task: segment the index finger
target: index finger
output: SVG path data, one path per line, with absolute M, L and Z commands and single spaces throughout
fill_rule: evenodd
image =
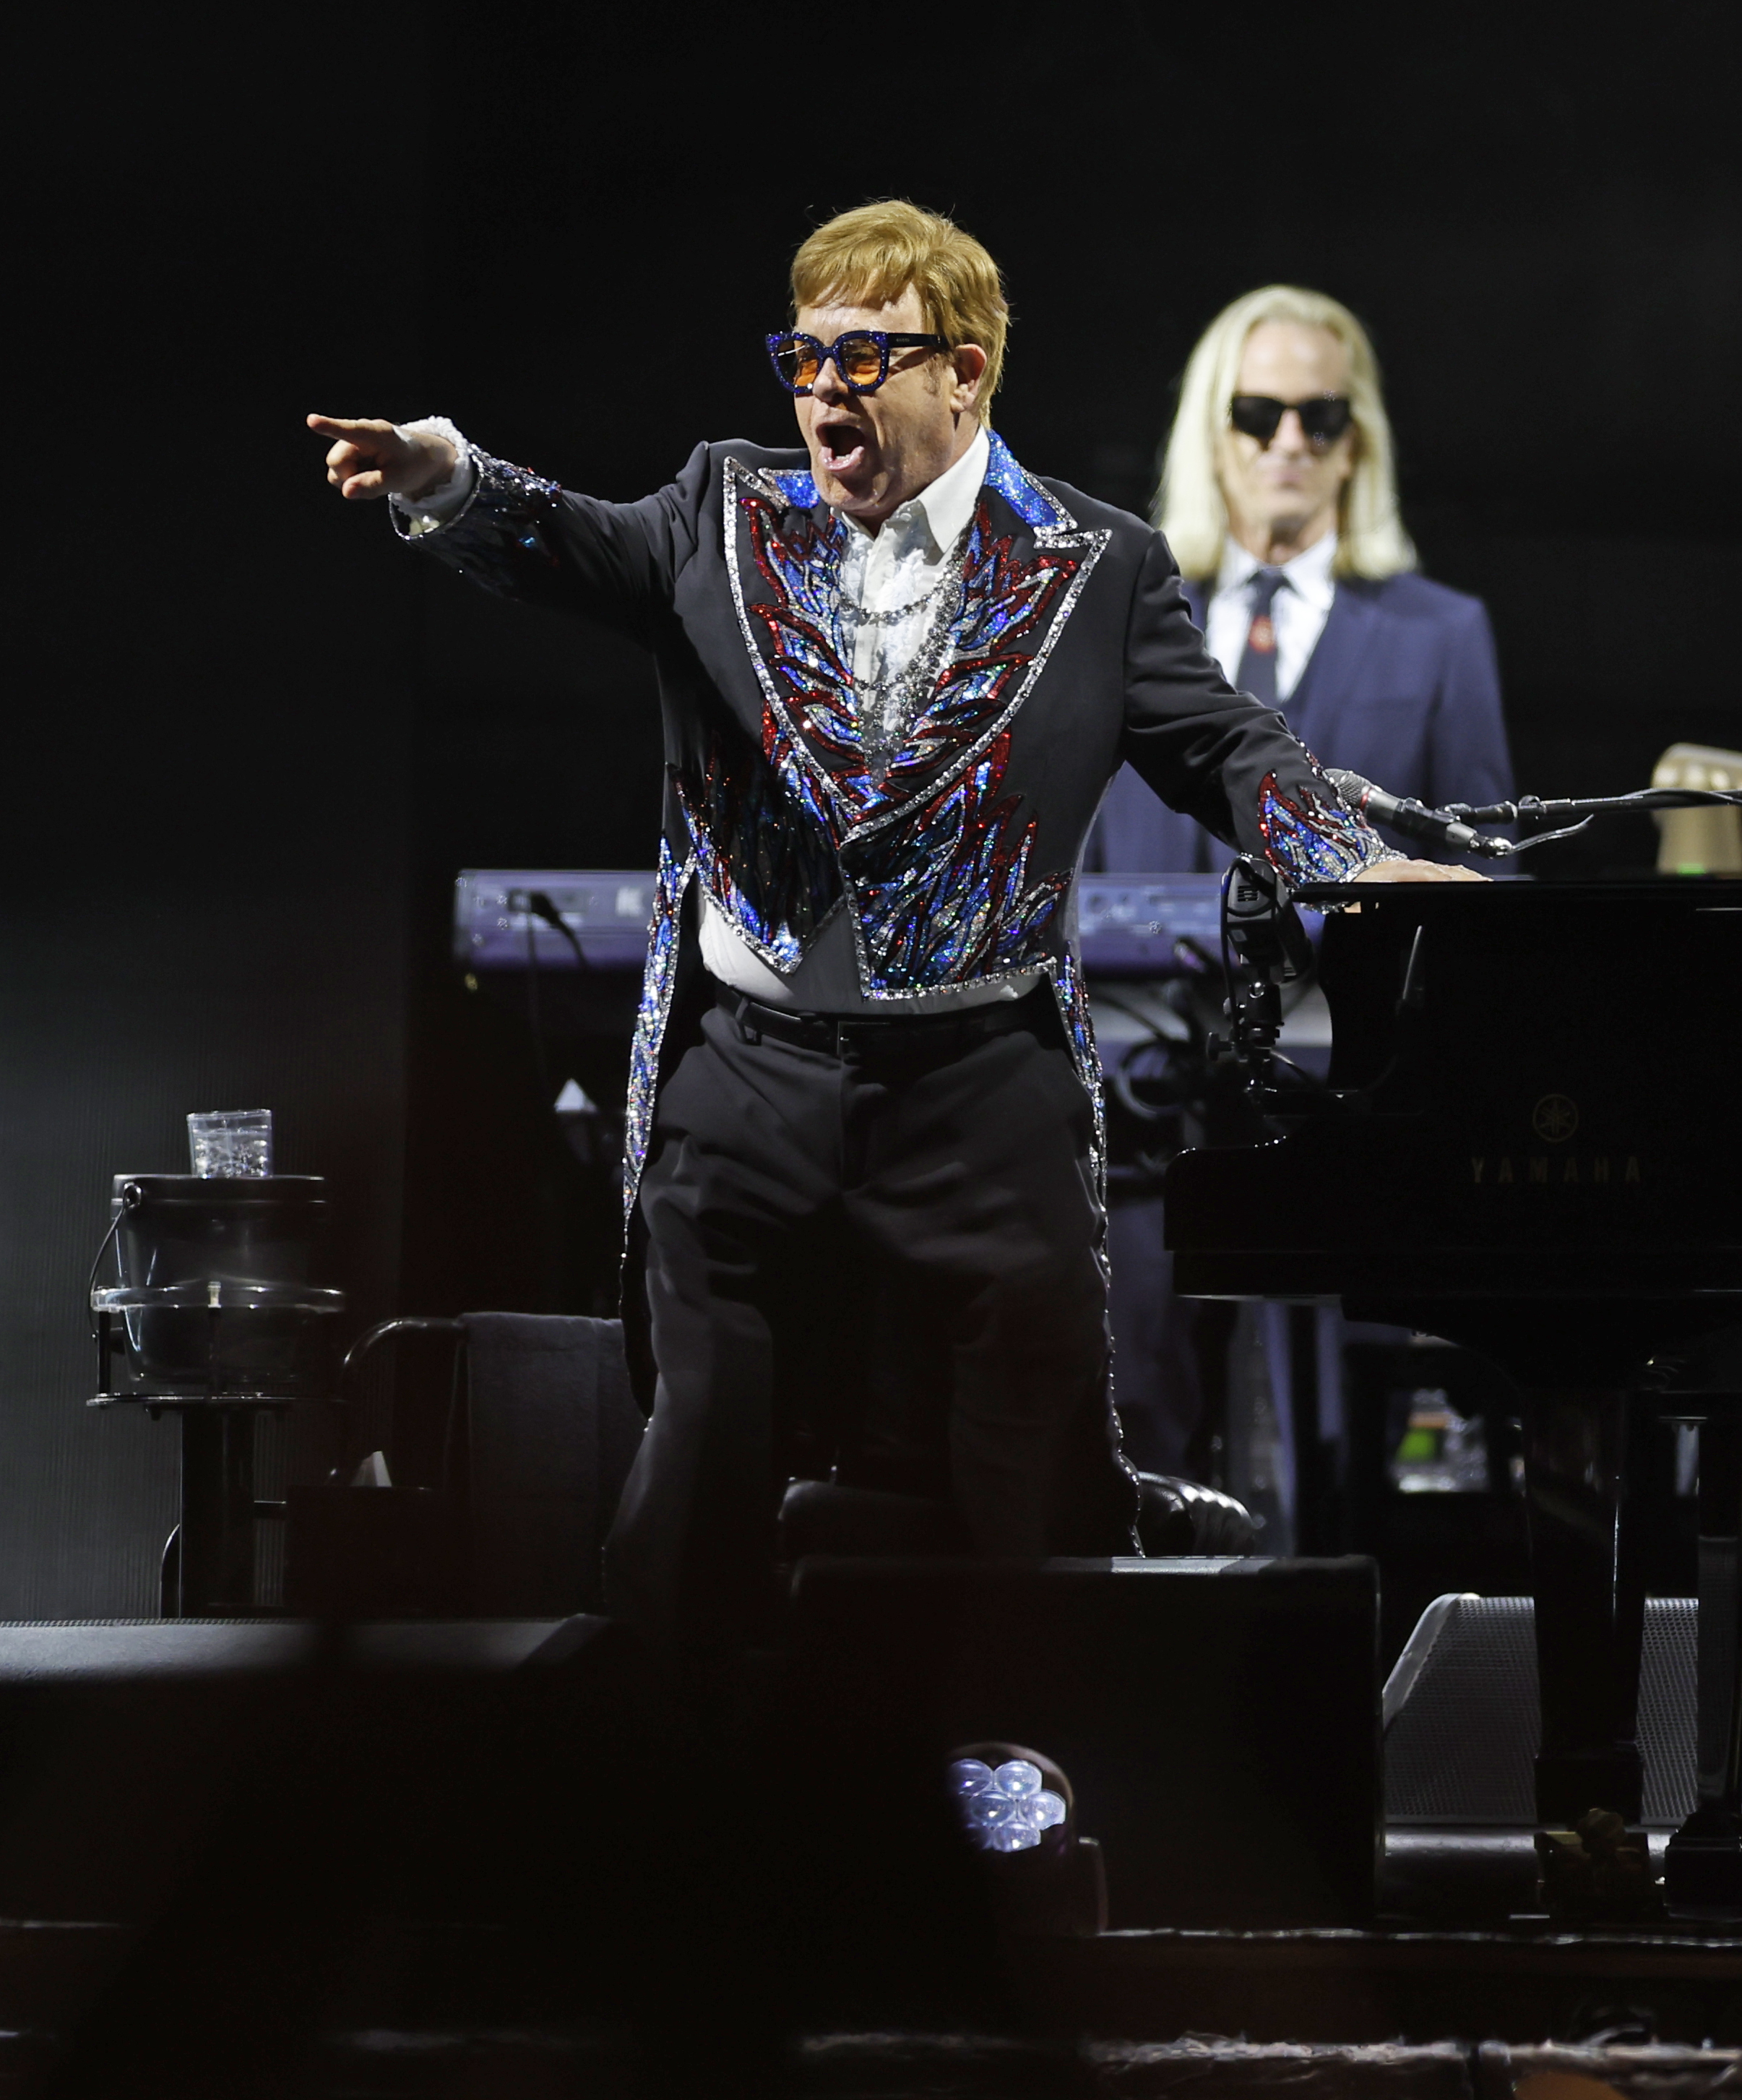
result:
M 396 426 L 382 418 L 364 419 L 336 418 L 311 413 L 306 417 L 306 424 L 312 431 L 337 438 L 344 437 L 359 430 L 378 435 L 392 432 Z

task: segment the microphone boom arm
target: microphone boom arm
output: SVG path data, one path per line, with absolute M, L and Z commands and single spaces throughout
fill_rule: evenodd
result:
M 1477 807 L 1458 803 L 1432 810 L 1413 798 L 1395 797 L 1356 774 L 1330 767 L 1326 774 L 1346 802 L 1362 817 L 1401 835 L 1447 847 L 1462 854 L 1506 858 L 1581 831 L 1599 815 L 1615 811 L 1742 805 L 1742 792 L 1704 789 L 1649 788 L 1615 796 L 1549 799 L 1531 796 Z M 1551 822 L 1568 818 L 1574 820 L 1519 841 L 1475 830 L 1477 824 L 1515 823 L 1523 819 Z

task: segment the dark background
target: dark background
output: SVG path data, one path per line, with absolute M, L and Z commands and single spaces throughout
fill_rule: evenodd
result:
M 1354 306 L 1374 332 L 1400 439 L 1405 510 L 1431 575 L 1486 597 L 1496 622 L 1521 786 L 1546 794 L 1634 788 L 1672 739 L 1742 743 L 1734 674 L 1739 194 L 1734 7 L 1685 3 L 1629 16 L 1625 42 L 1572 15 L 1562 29 L 1453 11 L 1078 9 L 721 11 L 710 19 L 560 7 L 262 11 L 165 31 L 178 16 L 63 9 L 20 38 L 9 73 L 15 386 L 7 448 L 12 525 L 7 875 L 0 926 L 0 1613 L 38 1616 L 146 1612 L 174 1486 L 170 1427 L 90 1413 L 81 1299 L 113 1171 L 180 1168 L 187 1109 L 271 1105 L 284 1167 L 330 1177 L 353 1330 L 393 1311 L 565 1304 L 601 1286 L 553 1263 L 551 1221 L 590 1199 L 540 1135 L 523 1021 L 461 989 L 446 960 L 451 880 L 461 866 L 647 866 L 655 851 L 659 768 L 650 680 L 611 636 L 488 602 L 395 546 L 380 510 L 337 503 L 302 413 L 449 414 L 491 449 L 609 497 L 634 497 L 671 476 L 700 436 L 783 439 L 789 411 L 765 376 L 758 338 L 783 317 L 785 258 L 812 223 L 868 196 L 897 192 L 957 214 L 1002 260 L 1017 315 L 998 424 L 1026 464 L 1140 509 L 1178 372 L 1201 326 L 1231 296 L 1278 277 L 1324 287 Z M 1650 858 L 1646 831 L 1608 833 L 1586 865 Z

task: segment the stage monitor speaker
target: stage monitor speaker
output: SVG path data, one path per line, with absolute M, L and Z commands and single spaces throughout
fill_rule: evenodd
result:
M 1431 1604 L 1402 1652 L 1384 1690 L 1385 1820 L 1391 1829 L 1533 1829 L 1536 1823 L 1533 1771 L 1540 1724 L 1533 1601 L 1528 1598 L 1449 1595 Z M 1660 1831 L 1677 1828 L 1694 1807 L 1697 1604 L 1692 1599 L 1654 1599 L 1647 1601 L 1638 1726 L 1644 1767 L 1644 1826 Z
M 1369 1560 L 1064 1560 L 1039 1565 L 816 1558 L 800 1564 L 794 1598 L 800 1700 L 827 1722 L 818 1770 L 851 1771 L 861 1856 L 900 1849 L 894 1774 L 925 1771 L 940 1789 L 950 1753 L 964 1744 L 1007 1743 L 1036 1749 L 1061 1765 L 1074 1788 L 1077 1829 L 1100 1842 L 1105 1859 L 1114 1927 L 1356 1925 L 1371 1916 L 1379 1829 L 1377 1569 Z
M 508 1861 L 552 1857 L 574 1837 L 589 1789 L 618 1789 L 611 1723 L 628 1695 L 633 1658 L 602 1618 L 321 1626 L 311 1621 L 160 1621 L 0 1625 L 0 1916 L 142 1921 L 191 1875 L 235 1872 L 272 1890 L 324 1859 L 337 1874 L 420 1860 L 463 1901 Z
M 324 1663 L 370 1671 L 503 1671 L 566 1661 L 591 1643 L 608 1623 L 602 1618 L 578 1614 L 569 1618 L 386 1622 L 325 1626 L 313 1620 L 117 1620 L 79 1621 L 0 1621 L 0 1700 L 14 1689 L 235 1678 L 296 1672 Z

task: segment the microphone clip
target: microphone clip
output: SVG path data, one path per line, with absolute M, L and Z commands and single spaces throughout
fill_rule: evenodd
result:
M 1246 1092 L 1257 1105 L 1267 1108 L 1274 1092 L 1275 1048 L 1282 1027 L 1281 987 L 1309 973 L 1314 963 L 1312 946 L 1280 875 L 1255 857 L 1242 854 L 1229 868 L 1222 892 L 1222 934 L 1229 1035 L 1211 1041 L 1211 1059 L 1233 1061 L 1245 1074 Z

